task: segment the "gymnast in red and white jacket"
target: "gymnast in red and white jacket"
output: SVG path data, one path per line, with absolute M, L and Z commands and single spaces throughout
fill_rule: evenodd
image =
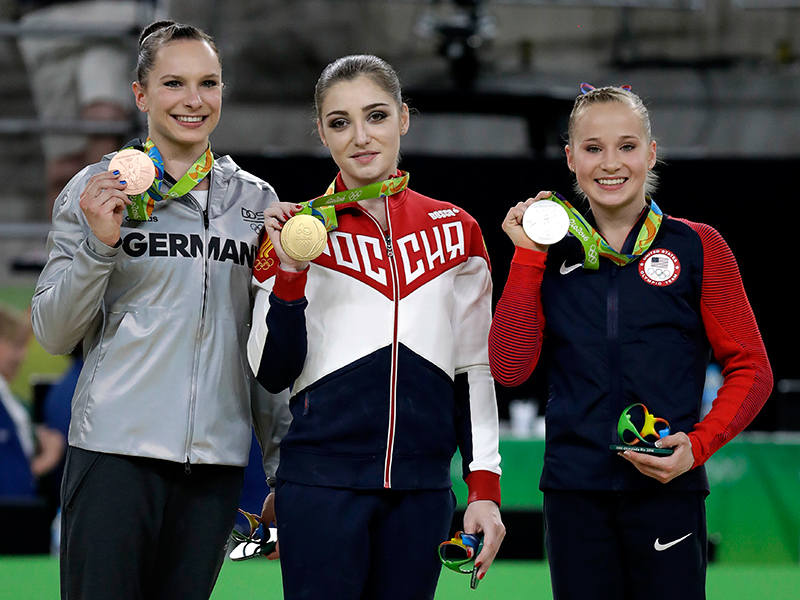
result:
M 278 478 L 302 484 L 359 489 L 445 489 L 451 487 L 450 464 L 457 447 L 460 451 L 470 500 L 492 500 L 500 504 L 497 407 L 488 362 L 487 338 L 491 320 L 491 281 L 489 260 L 477 222 L 462 209 L 406 189 L 387 198 L 388 232 L 358 203 L 337 207 L 338 228 L 330 233 L 325 251 L 299 274 L 282 270 L 268 237 L 261 246 L 254 275 L 258 285 L 253 326 L 248 348 L 250 363 L 260 383 L 270 390 L 291 389 L 292 424 L 281 443 Z M 345 189 L 340 175 L 336 182 L 336 192 Z

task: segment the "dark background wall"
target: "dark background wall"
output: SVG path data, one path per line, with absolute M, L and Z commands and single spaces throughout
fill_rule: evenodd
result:
M 655 198 L 666 214 L 710 224 L 723 235 L 737 258 L 745 287 L 760 327 L 772 364 L 776 382 L 782 379 L 800 379 L 796 338 L 800 331 L 793 317 L 797 303 L 797 284 L 793 282 L 794 265 L 798 262 L 794 252 L 794 175 L 800 167 L 800 160 L 709 159 L 705 160 L 667 160 L 658 167 L 661 181 Z M 457 204 L 472 214 L 480 223 L 492 262 L 495 300 L 500 297 L 514 248 L 499 226 L 510 206 L 535 194 L 542 189 L 553 189 L 572 199 L 572 178 L 563 159 L 453 158 L 408 155 L 403 158 L 400 166 L 411 173 L 410 187 L 421 193 Z M 331 158 L 238 156 L 237 161 L 242 167 L 271 182 L 282 201 L 302 201 L 321 195 L 337 172 Z M 750 429 L 800 430 L 800 395 L 775 392 Z M 506 414 L 508 400 L 518 397 L 546 397 L 544 375 L 536 373 L 529 384 L 512 389 L 498 389 L 501 414 Z

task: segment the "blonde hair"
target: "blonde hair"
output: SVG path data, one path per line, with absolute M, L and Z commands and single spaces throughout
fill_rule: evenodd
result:
M 577 120 L 588 107 L 600 104 L 615 102 L 628 105 L 639 117 L 646 136 L 646 143 L 650 143 L 653 139 L 649 112 L 640 97 L 626 88 L 608 86 L 593 89 L 576 97 L 568 122 L 568 143 L 574 147 L 573 135 Z M 653 169 L 647 171 L 645 186 L 645 196 L 649 197 L 653 195 L 658 186 L 658 175 Z M 586 196 L 583 192 L 575 181 L 575 191 L 581 195 Z
M 0 340 L 15 343 L 17 343 L 27 338 L 31 330 L 30 322 L 24 317 L 23 313 L 6 305 L 0 304 Z

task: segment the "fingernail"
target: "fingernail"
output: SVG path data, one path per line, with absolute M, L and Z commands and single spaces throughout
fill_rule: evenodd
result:
M 117 170 L 115 170 L 114 172 L 113 170 L 113 175 L 117 176 L 121 173 Z
M 661 440 L 659 440 L 655 442 L 655 447 L 660 448 L 662 447 L 662 443 Z
M 122 180 L 121 179 L 120 184 L 126 185 L 127 183 L 126 181 Z
M 484 578 L 485 574 L 485 571 L 484 573 L 480 573 L 478 576 L 478 579 L 481 580 Z

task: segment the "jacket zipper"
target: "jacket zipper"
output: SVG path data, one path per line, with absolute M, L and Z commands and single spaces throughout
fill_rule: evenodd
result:
M 391 273 L 393 306 L 393 323 L 389 397 L 389 419 L 387 433 L 386 451 L 384 462 L 383 485 L 384 489 L 390 489 L 392 485 L 391 475 L 395 437 L 396 417 L 398 354 L 399 292 L 399 281 L 398 270 L 393 250 L 391 231 L 391 223 L 387 198 L 386 205 L 386 212 L 388 227 L 388 231 L 384 232 L 378 221 L 366 210 L 360 207 L 367 216 L 375 223 L 384 239 Z
M 191 453 L 197 397 L 197 391 L 200 354 L 200 350 L 204 329 L 208 295 L 208 238 L 209 222 L 208 211 L 207 207 L 201 211 L 203 223 L 203 284 L 200 322 L 197 331 L 193 367 L 187 434 L 185 449 L 186 460 L 184 465 L 185 473 L 190 475 L 191 469 Z M 207 205 L 211 202 L 211 179 L 210 181 Z M 200 209 L 199 203 L 192 197 L 198 209 Z M 210 179 L 212 174 L 208 174 Z
M 384 472 L 384 488 L 391 488 L 391 472 L 395 437 L 396 417 L 398 354 L 399 294 L 399 283 L 398 272 L 390 233 L 385 236 L 388 257 L 391 269 L 393 286 L 393 322 L 390 389 L 389 424 L 387 435 L 387 445 Z
M 607 334 L 611 400 L 609 410 L 613 413 L 622 404 L 621 363 L 619 341 L 619 289 L 618 266 L 612 264 L 609 279 L 609 286 L 607 296 Z M 611 434 L 612 439 L 616 439 L 616 419 L 611 417 L 610 421 L 613 425 Z

